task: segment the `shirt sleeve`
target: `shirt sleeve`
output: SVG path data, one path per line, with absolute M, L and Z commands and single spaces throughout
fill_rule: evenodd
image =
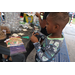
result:
M 36 53 L 41 62 L 44 62 L 51 61 L 54 57 L 59 51 L 59 45 L 58 47 L 54 45 L 49 45 L 44 48 L 46 50 L 43 51 L 41 46 L 39 42 L 38 43 L 34 43 L 35 49 L 36 49 Z

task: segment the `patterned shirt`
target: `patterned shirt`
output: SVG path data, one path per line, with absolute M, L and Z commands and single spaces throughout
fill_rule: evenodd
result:
M 48 62 L 53 60 L 56 55 L 60 50 L 60 48 L 62 44 L 64 37 L 62 35 L 62 38 L 49 38 L 50 35 L 46 37 L 42 43 L 41 45 L 39 42 L 35 43 L 33 43 L 35 47 L 36 51 L 36 61 L 41 62 Z

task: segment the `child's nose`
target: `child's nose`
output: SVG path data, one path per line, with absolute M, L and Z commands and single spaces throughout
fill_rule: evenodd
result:
M 47 28 L 47 25 L 46 26 Z

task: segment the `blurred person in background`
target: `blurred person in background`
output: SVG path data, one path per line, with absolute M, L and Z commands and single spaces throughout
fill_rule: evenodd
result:
M 51 12 L 43 12 L 37 13 L 37 11 L 35 15 L 39 18 L 39 22 L 41 27 L 41 32 L 47 36 L 48 34 L 46 30 L 46 19 L 47 15 Z M 42 19 L 40 15 L 44 16 L 43 17 Z

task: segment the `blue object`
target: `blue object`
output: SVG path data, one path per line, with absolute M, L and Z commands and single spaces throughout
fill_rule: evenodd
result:
M 28 17 L 28 22 L 30 25 L 31 18 L 32 17 Z
M 0 21 L 1 23 L 1 19 L 0 17 Z
M 40 50 L 41 49 L 36 50 L 39 52 Z
M 67 48 L 66 43 L 64 38 L 64 40 L 62 46 L 60 49 L 59 53 L 57 54 L 54 61 L 57 62 L 70 62 L 70 61 Z

